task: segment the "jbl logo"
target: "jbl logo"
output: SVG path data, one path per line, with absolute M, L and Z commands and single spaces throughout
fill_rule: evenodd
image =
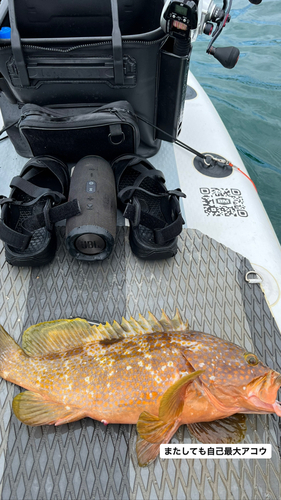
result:
M 79 242 L 79 247 L 80 245 L 81 250 L 92 249 L 96 248 L 97 249 L 101 249 L 103 247 L 99 242 L 88 240 L 89 241 L 84 240 Z

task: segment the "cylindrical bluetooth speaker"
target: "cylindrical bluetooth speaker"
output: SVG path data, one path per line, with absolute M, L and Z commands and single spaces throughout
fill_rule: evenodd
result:
M 108 257 L 112 250 L 116 233 L 117 212 L 116 189 L 114 176 L 110 164 L 105 160 L 98 156 L 86 156 L 79 161 L 74 168 L 70 183 L 69 200 L 77 199 L 79 203 L 81 212 L 80 214 L 67 220 L 66 227 L 66 245 L 70 254 L 77 259 L 87 261 L 102 260 Z

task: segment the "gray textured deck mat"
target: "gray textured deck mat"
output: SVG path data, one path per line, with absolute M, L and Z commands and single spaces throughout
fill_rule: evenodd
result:
M 118 229 L 116 246 L 109 260 L 101 263 L 86 264 L 73 260 L 66 252 L 62 236 L 63 228 L 59 229 L 58 251 L 52 265 L 32 270 L 12 268 L 5 263 L 4 252 L 0 253 L 0 321 L 15 339 L 19 340 L 23 329 L 34 323 L 63 317 L 78 316 L 104 321 L 121 320 L 122 316 L 135 316 L 140 312 L 145 315 L 151 310 L 158 317 L 163 307 L 169 316 L 174 314 L 176 306 L 184 318 L 188 319 L 192 328 L 214 334 L 253 350 L 269 365 L 281 371 L 281 338 L 259 286 L 246 284 L 244 277 L 251 266 L 247 260 L 213 240 L 195 230 L 184 230 L 179 240 L 179 251 L 176 257 L 163 262 L 144 262 L 136 259 L 130 251 L 127 228 Z M 248 424 L 246 443 L 271 443 L 273 447 L 272 460 L 199 460 L 157 460 L 147 468 L 138 468 L 134 449 L 136 437 L 135 426 L 113 425 L 105 426 L 89 419 L 59 427 L 31 428 L 21 424 L 11 413 L 11 400 L 20 389 L 1 380 L 0 391 L 1 412 L 0 427 L 0 475 L 2 500 L 74 500 L 78 499 L 127 500 L 183 500 L 228 500 L 281 499 L 280 481 L 281 469 L 277 444 L 281 445 L 279 421 L 271 416 L 251 416 L 247 418 Z M 192 442 L 187 430 L 181 426 L 172 442 Z

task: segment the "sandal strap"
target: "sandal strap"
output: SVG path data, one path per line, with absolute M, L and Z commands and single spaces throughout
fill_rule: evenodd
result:
M 16 231 L 7 226 L 1 218 L 0 220 L 0 239 L 5 242 L 8 246 L 15 248 L 21 251 L 24 251 L 28 246 L 30 242 L 31 238 L 31 233 L 30 235 L 19 233 Z
M 120 201 L 124 203 L 129 199 L 133 197 L 135 191 L 141 191 L 151 195 L 155 194 L 149 191 L 145 189 L 140 187 L 140 185 L 145 179 L 150 178 L 157 179 L 161 184 L 165 182 L 165 180 L 163 177 L 162 172 L 158 170 L 148 171 L 141 173 L 135 180 L 133 185 L 125 187 L 118 192 L 117 191 L 117 195 Z M 163 192 L 155 195 L 156 196 L 161 196 L 165 193 L 163 189 Z
M 0 195 L 0 206 L 4 205 L 5 204 L 10 203 L 14 201 L 13 198 L 7 198 L 6 196 L 2 195 Z
M 163 220 L 156 217 L 148 213 L 141 210 L 141 206 L 139 200 L 135 198 L 133 198 L 132 202 L 126 204 L 126 207 L 123 213 L 124 217 L 131 221 L 133 227 L 137 227 L 140 224 L 147 227 L 151 229 L 158 228 L 164 228 L 166 224 Z
M 131 186 L 131 189 L 141 184 L 145 178 L 157 178 L 161 183 L 165 184 L 165 178 L 162 172 L 154 167 L 149 161 L 144 158 L 140 156 L 123 155 L 113 162 L 112 166 L 114 173 L 116 182 L 117 192 L 118 194 L 119 187 L 119 183 L 123 175 L 128 168 L 132 168 L 141 174 L 135 179 L 133 186 Z
M 10 183 L 10 187 L 19 189 L 34 199 L 30 202 L 20 204 L 25 205 L 29 205 L 33 204 L 38 201 L 41 197 L 46 196 L 52 197 L 56 203 L 61 203 L 66 198 L 63 194 L 56 191 L 53 191 L 48 188 L 44 188 L 37 186 L 31 182 L 19 176 L 15 176 Z
M 141 210 L 141 206 L 139 201 L 137 198 L 133 198 L 132 202 L 126 204 L 126 207 L 123 213 L 123 216 L 131 221 L 133 227 L 137 227 L 138 225 L 142 225 L 154 231 L 154 235 L 155 243 L 162 245 L 178 236 L 182 230 L 182 226 L 185 222 L 181 214 L 178 198 L 178 192 L 176 195 L 172 195 L 170 199 L 170 208 L 175 217 L 174 222 L 168 223 L 163 220 L 156 217 L 151 214 Z
M 0 239 L 5 242 L 9 246 L 15 248 L 20 251 L 24 251 L 29 245 L 33 232 L 43 227 L 50 231 L 52 230 L 53 224 L 62 220 L 67 219 L 80 214 L 81 212 L 77 199 L 65 203 L 51 208 L 51 199 L 47 200 L 43 211 L 39 214 L 28 217 L 22 225 L 23 233 L 20 233 L 7 226 L 1 218 L 0 221 Z M 8 203 L 9 199 L 7 198 L 2 201 Z
M 186 196 L 179 188 L 172 190 L 167 191 L 157 194 L 140 187 L 134 187 L 133 189 L 136 191 L 142 192 L 152 197 L 161 198 L 166 198 L 174 194 L 177 198 L 182 197 L 186 198 Z M 120 191 L 118 195 L 118 199 L 124 203 L 128 200 L 129 196 L 124 196 L 126 192 L 132 190 L 132 186 L 127 186 Z
M 32 232 L 40 228 L 45 227 L 49 230 L 51 230 L 53 225 L 54 224 L 65 219 L 68 219 L 77 215 L 81 214 L 81 211 L 79 203 L 77 199 L 52 207 L 50 206 L 49 199 L 45 206 L 43 212 L 29 217 L 25 220 L 22 227 L 23 227 L 25 231 Z
M 62 190 L 62 194 L 68 189 L 70 180 L 68 170 L 66 164 L 59 159 L 55 158 L 51 156 L 39 156 L 32 158 L 26 163 L 22 172 L 21 171 L 21 176 L 25 175 L 27 172 L 33 168 L 44 169 L 48 169 L 57 178 L 60 183 Z
M 154 230 L 154 234 L 155 242 L 160 245 L 162 245 L 166 243 L 166 242 L 175 238 L 180 234 L 182 230 L 182 226 L 185 222 L 180 212 L 172 223 L 161 229 L 156 229 Z

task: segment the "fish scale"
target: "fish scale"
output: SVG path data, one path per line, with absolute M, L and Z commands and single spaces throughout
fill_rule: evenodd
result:
M 136 423 L 139 436 L 136 447 L 139 464 L 146 465 L 156 458 L 161 443 L 168 443 L 181 424 L 187 424 L 191 433 L 202 442 L 238 442 L 244 437 L 246 430 L 244 413 L 275 413 L 281 417 L 281 404 L 275 399 L 281 383 L 281 375 L 262 364 L 254 354 L 245 352 L 241 347 L 208 334 L 188 330 L 188 323 L 183 323 L 178 313 L 171 320 L 163 313 L 159 321 L 152 314 L 146 319 L 140 316 L 138 322 L 134 318 L 92 327 L 87 321 L 81 319 L 52 321 L 32 326 L 23 333 L 22 350 L 0 326 L 0 376 L 27 389 L 14 398 L 13 409 L 17 417 L 27 425 L 60 424 L 74 421 L 88 416 L 106 423 Z
M 132 421 L 132 413 L 122 415 L 122 423 L 136 423 L 139 415 L 139 404 L 144 402 L 144 410 L 157 410 L 157 401 L 164 391 L 183 374 L 187 373 L 187 364 L 179 350 L 170 346 L 171 335 L 155 333 L 152 340 L 150 334 L 136 336 L 133 342 L 131 338 L 125 338 L 122 342 L 105 344 L 101 341 L 83 347 L 70 350 L 64 355 L 51 354 L 42 358 L 28 358 L 24 355 L 22 363 L 13 370 L 18 383 L 29 390 L 37 392 L 64 402 L 69 405 L 93 407 L 99 401 L 99 407 L 95 412 L 89 411 L 90 415 L 97 419 L 105 419 L 111 422 L 116 421 L 116 413 L 121 416 L 124 410 L 129 404 L 136 405 L 134 421 Z M 79 390 L 82 385 L 86 387 L 84 391 Z M 167 359 L 163 361 L 163 354 Z M 118 402 L 118 411 L 115 410 Z M 151 399 L 153 393 L 153 406 Z

